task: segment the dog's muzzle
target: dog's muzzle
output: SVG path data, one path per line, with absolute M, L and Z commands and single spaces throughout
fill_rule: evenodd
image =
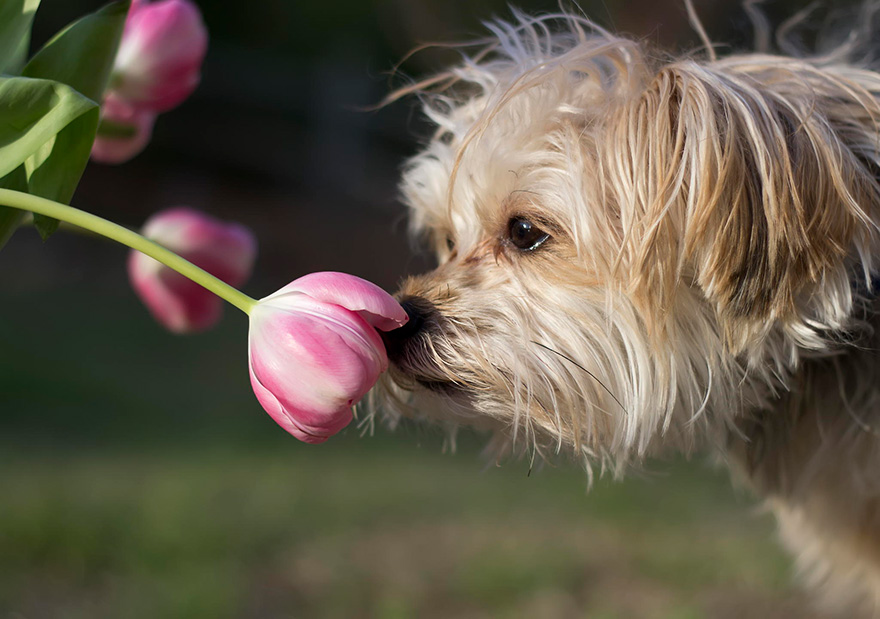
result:
M 403 378 L 408 385 L 416 384 L 427 390 L 448 395 L 461 394 L 463 385 L 458 381 L 450 379 L 449 374 L 441 369 L 434 355 L 430 340 L 441 335 L 443 317 L 431 302 L 421 297 L 407 296 L 400 301 L 409 318 L 407 324 L 396 330 L 381 333 L 389 359 L 395 368 L 397 378 Z

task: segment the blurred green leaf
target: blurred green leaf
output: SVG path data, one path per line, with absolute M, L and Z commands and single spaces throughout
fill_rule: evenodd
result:
M 67 84 L 87 97 L 100 103 L 111 72 L 129 7 L 129 0 L 111 3 L 97 11 L 78 20 L 69 25 L 49 40 L 27 64 L 22 72 L 22 76 L 55 80 Z
M 99 107 L 94 107 L 74 120 L 26 161 L 29 193 L 64 203 L 69 203 L 87 163 L 95 136 L 99 120 Z M 57 228 L 58 221 L 41 215 L 35 215 L 34 222 L 36 228 L 45 241 Z
M 99 109 L 97 104 L 64 84 L 47 80 L 22 77 L 0 78 L 0 176 L 3 187 L 34 193 L 52 199 L 68 201 L 85 165 L 98 122 Z M 21 213 L 11 213 L 5 208 L 0 215 L 0 248 L 6 242 L 21 221 Z M 54 230 L 52 221 L 40 221 L 35 217 L 35 224 L 44 238 Z M 61 166 L 59 171 L 54 170 L 54 166 Z M 50 160 L 54 165 L 45 167 Z M 65 164 L 72 168 L 64 169 Z
M 54 80 L 66 84 L 94 102 L 100 102 L 108 82 L 128 11 L 129 1 L 111 3 L 96 12 L 80 19 L 68 26 L 49 41 L 28 63 L 22 72 L 23 76 Z M 96 103 L 94 109 L 80 115 L 61 130 L 26 160 L 29 192 L 43 197 L 65 203 L 70 201 L 88 160 L 99 122 L 99 111 Z M 35 216 L 34 224 L 44 240 L 57 229 L 58 221 L 42 216 Z
M 14 75 L 18 75 L 26 62 L 30 44 L 30 32 L 28 32 L 25 37 L 20 40 L 18 48 L 14 52 L 11 60 L 5 72 Z
M 44 241 L 48 239 L 58 228 L 60 224 L 58 220 L 39 214 L 34 214 L 34 226 Z
M 58 134 L 76 120 L 92 112 L 97 125 L 98 106 L 95 102 L 83 96 L 65 84 L 47 80 L 21 77 L 0 77 L 0 177 L 4 177 L 37 153 L 52 149 Z
M 107 84 L 129 7 L 128 0 L 109 5 L 71 24 L 46 43 L 24 68 L 20 78 L 0 78 L 0 185 L 65 203 L 69 202 L 87 163 L 99 120 L 99 103 Z M 39 0 L 0 0 L 0 64 L 4 69 L 19 61 L 26 53 L 31 22 Z M 0 213 L 0 248 L 7 241 L 21 220 L 21 214 L 2 209 Z M 57 227 L 58 221 L 36 214 L 33 224 L 45 240 Z
M 14 209 L 6 207 L 0 207 L 0 250 L 4 246 L 20 224 L 26 213 L 18 209 Z M 16 190 L 17 191 L 27 191 L 27 177 L 24 165 L 20 165 L 19 167 L 0 179 L 0 188 Z
M 23 64 L 26 57 L 30 39 L 30 32 L 34 14 L 41 0 L 0 0 L 0 73 L 13 73 L 18 71 Z

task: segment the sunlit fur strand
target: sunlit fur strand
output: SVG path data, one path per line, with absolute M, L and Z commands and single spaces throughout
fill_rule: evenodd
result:
M 675 289 L 688 260 L 697 267 L 694 276 L 725 318 L 726 338 L 733 351 L 761 352 L 768 322 L 779 318 L 788 329 L 802 327 L 807 319 L 830 330 L 840 329 L 847 315 L 825 305 L 808 315 L 797 305 L 807 286 L 825 283 L 847 267 L 844 259 L 851 250 L 869 264 L 876 241 L 873 219 L 878 199 L 876 181 L 845 182 L 844 174 L 867 176 L 863 166 L 828 124 L 835 122 L 832 98 L 845 94 L 862 95 L 834 78 L 817 79 L 813 67 L 773 67 L 765 57 L 757 64 L 736 63 L 733 75 L 689 61 L 664 68 L 636 107 L 624 108 L 625 119 L 614 138 L 631 142 L 636 155 L 617 167 L 624 172 L 616 181 L 631 190 L 616 193 L 625 199 L 620 211 L 630 213 L 633 278 L 631 289 L 661 309 Z M 874 109 L 861 97 L 868 118 L 877 114 L 877 100 L 872 99 Z M 646 117 L 660 121 L 648 131 L 641 125 Z M 781 87 L 771 81 L 780 74 L 785 78 Z M 661 256 L 679 256 L 677 264 Z M 648 183 L 632 181 L 648 175 Z M 794 73 L 805 85 L 790 77 Z
M 435 247 L 440 267 L 403 283 L 399 292 L 431 303 L 430 330 L 422 331 L 382 383 L 388 412 L 490 430 L 493 456 L 573 454 L 617 475 L 649 455 L 714 448 L 768 497 L 784 528 L 783 534 L 814 583 L 827 585 L 829 604 L 870 613 L 880 602 L 880 552 L 870 555 L 854 531 L 860 521 L 876 522 L 869 545 L 880 541 L 880 485 L 869 480 L 880 465 L 878 364 L 869 350 L 880 345 L 873 279 L 880 242 L 880 74 L 849 59 L 863 56 L 860 44 L 869 38 L 863 26 L 841 46 L 814 58 L 776 56 L 766 51 L 707 60 L 697 53 L 675 58 L 607 32 L 582 18 L 565 14 L 536 19 L 517 13 L 514 21 L 489 24 L 491 35 L 455 68 L 391 95 L 417 94 L 437 133 L 404 170 L 402 190 L 413 232 Z M 509 220 L 523 216 L 551 232 L 551 240 L 534 252 L 518 252 L 506 238 Z

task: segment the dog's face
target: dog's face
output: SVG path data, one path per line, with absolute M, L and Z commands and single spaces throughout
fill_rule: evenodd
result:
M 667 444 L 686 449 L 709 432 L 720 436 L 739 414 L 774 396 L 805 351 L 823 351 L 848 324 L 858 299 L 852 281 L 872 271 L 880 158 L 876 142 L 880 89 L 876 73 L 769 56 L 743 56 L 702 63 L 690 59 L 658 64 L 635 42 L 584 29 L 590 25 L 568 17 L 563 32 L 551 34 L 554 23 L 524 19 L 514 25 L 498 24 L 491 48 L 432 83 L 446 80 L 447 88 L 424 97 L 426 114 L 439 126 L 433 140 L 409 164 L 401 185 L 415 231 L 433 246 L 440 264 L 433 272 L 406 280 L 398 293 L 413 320 L 386 340 L 392 365 L 387 387 L 407 404 L 400 409 L 495 431 L 503 446 L 549 450 L 564 448 L 621 463 Z

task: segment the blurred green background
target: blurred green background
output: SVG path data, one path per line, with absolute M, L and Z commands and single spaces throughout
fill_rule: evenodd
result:
M 603 480 L 588 494 L 585 474 L 573 463 L 529 472 L 526 462 L 486 463 L 479 454 L 482 438 L 466 435 L 455 455 L 445 454 L 436 431 L 413 425 L 363 438 L 353 427 L 323 446 L 302 445 L 280 430 L 260 408 L 248 386 L 245 318 L 233 311 L 210 333 L 187 337 L 171 336 L 153 322 L 127 286 L 123 250 L 100 240 L 61 232 L 45 244 L 26 228 L 0 254 L 0 617 L 596 617 L 812 617 L 804 595 L 790 585 L 793 568 L 774 540 L 772 520 L 705 461 L 649 463 L 646 472 L 620 484 Z M 454 41 L 480 35 L 480 19 L 510 15 L 505 1 L 272 0 L 256 3 L 201 1 L 212 39 L 200 89 L 185 105 L 160 117 L 149 150 L 126 166 L 89 168 L 73 203 L 135 228 L 155 210 L 184 203 L 251 226 L 262 242 L 256 275 L 245 291 L 259 297 L 314 269 L 354 272 L 392 290 L 403 275 L 429 268 L 431 260 L 409 245 L 395 184 L 399 168 L 428 132 L 411 101 L 364 113 L 401 79 L 388 74 L 406 52 L 425 41 Z M 582 2 L 582 10 L 600 23 L 679 51 L 697 45 L 679 1 Z M 748 21 L 737 1 L 695 2 L 713 38 L 743 49 L 750 41 Z M 85 0 L 43 0 L 36 26 L 36 42 L 100 3 Z M 418 76 L 455 59 L 431 50 L 406 61 L 400 74 Z M 802 8 L 798 2 L 767 2 L 773 20 Z M 558 9 L 553 0 L 518 4 L 529 12 Z

